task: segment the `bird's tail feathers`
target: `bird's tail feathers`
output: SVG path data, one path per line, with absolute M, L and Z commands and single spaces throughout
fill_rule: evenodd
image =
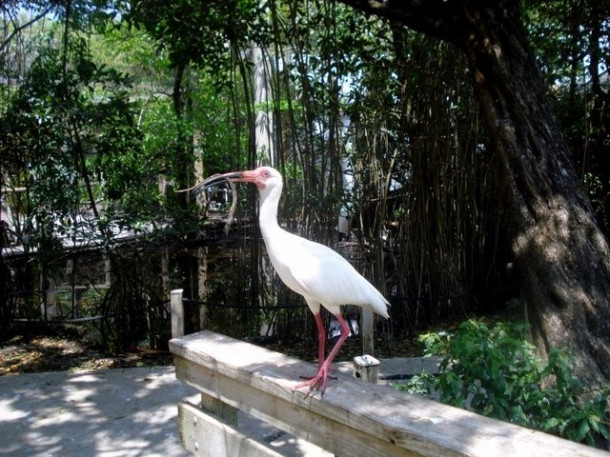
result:
M 386 319 L 389 318 L 388 308 L 390 304 L 384 296 L 380 292 L 376 291 L 378 296 L 373 297 L 369 300 L 368 304 L 373 311 Z

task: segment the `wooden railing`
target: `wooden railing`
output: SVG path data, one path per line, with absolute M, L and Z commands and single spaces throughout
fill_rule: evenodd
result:
M 313 373 L 316 367 L 308 363 L 209 331 L 170 340 L 170 349 L 174 356 L 177 378 L 202 391 L 202 405 L 196 405 L 185 402 L 179 405 L 179 434 L 184 447 L 197 456 L 229 457 L 274 456 L 282 455 L 255 439 L 241 432 L 237 423 L 238 408 L 295 436 L 313 443 L 337 456 L 357 457 L 414 456 L 445 457 L 457 456 L 490 457 L 502 456 L 513 457 L 601 456 L 610 457 L 609 453 L 431 401 L 399 392 L 387 386 L 375 385 L 341 374 L 336 381 L 329 381 L 325 395 L 305 396 L 304 392 L 292 390 L 302 374 Z

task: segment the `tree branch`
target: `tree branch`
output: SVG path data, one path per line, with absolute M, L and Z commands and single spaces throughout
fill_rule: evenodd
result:
M 373 14 L 405 25 L 414 30 L 428 34 L 449 42 L 460 45 L 462 36 L 466 33 L 466 28 L 463 23 L 463 17 L 462 2 L 454 1 L 431 0 L 337 0 L 342 3 L 369 14 Z
M 15 28 L 2 43 L 0 46 L 0 53 L 6 47 L 15 35 L 28 27 L 48 14 L 52 9 L 53 5 L 48 7 L 39 14 L 31 19 L 27 22 Z

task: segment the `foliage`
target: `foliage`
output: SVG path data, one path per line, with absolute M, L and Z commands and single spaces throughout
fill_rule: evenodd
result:
M 555 103 L 556 116 L 574 153 L 574 158 L 586 188 L 592 200 L 599 224 L 606 234 L 610 234 L 610 157 L 607 153 L 607 146 L 610 141 L 610 95 L 608 80 L 610 41 L 610 23 L 608 19 L 608 1 L 584 0 L 572 0 L 567 2 L 555 0 L 544 2 L 526 2 L 526 14 L 533 46 L 543 75 L 547 81 L 548 94 Z M 591 186 L 592 181 L 599 185 Z
M 120 21 L 84 28 L 88 21 L 57 22 L 49 49 L 54 50 L 59 71 L 65 54 L 68 73 L 78 66 L 64 44 L 83 40 L 83 68 L 111 70 L 124 79 L 113 84 L 69 82 L 75 93 L 81 93 L 81 104 L 71 104 L 70 112 L 94 113 L 97 101 L 111 101 L 105 111 L 110 115 L 94 129 L 78 123 L 76 133 L 85 140 L 85 168 L 76 171 L 65 153 L 65 183 L 48 179 L 52 196 L 59 189 L 72 199 L 63 212 L 51 212 L 47 218 L 49 225 L 65 212 L 71 222 L 77 205 L 87 205 L 84 178 L 91 176 L 91 194 L 102 209 L 98 218 L 90 217 L 92 227 L 164 227 L 185 237 L 197 233 L 202 221 L 200 209 L 178 189 L 187 189 L 207 175 L 271 161 L 282 170 L 287 181 L 280 215 L 292 230 L 328 244 L 335 242 L 338 208 L 349 208 L 352 229 L 347 238 L 365 245 L 367 277 L 396 296 L 392 322 L 400 333 L 414 321 L 428 320 L 444 311 L 461 313 L 463 309 L 420 300 L 413 308 L 405 296 L 462 294 L 474 285 L 485 288 L 496 261 L 490 253 L 498 236 L 487 222 L 493 214 L 493 180 L 486 181 L 489 159 L 479 152 L 479 126 L 463 61 L 456 50 L 398 26 L 362 14 L 331 0 L 254 2 L 250 0 L 215 2 L 137 0 L 113 5 L 108 12 L 121 11 Z M 258 157 L 253 146 L 255 114 L 259 111 L 272 112 L 277 141 L 274 157 Z M 258 46 L 266 64 L 270 97 L 263 105 L 253 98 L 255 69 L 252 48 Z M 239 284 L 239 292 L 254 303 L 281 300 L 287 292 L 255 295 L 256 286 Z M 48 122 L 62 139 L 71 134 L 63 117 L 53 115 Z M 253 248 L 262 282 L 272 282 L 259 247 Z M 47 77 L 61 82 L 62 72 L 39 71 L 39 86 L 51 89 Z M 344 163 L 353 171 L 354 189 L 344 188 Z M 25 160 L 14 167 L 31 180 Z M 35 61 L 38 47 L 31 45 L 29 57 L 16 60 Z M 28 117 L 28 104 L 12 110 Z M 29 145 L 13 150 L 27 158 Z M 57 159 L 57 147 L 44 156 Z M 28 212 L 47 210 L 37 203 Z M 475 184 L 485 183 L 485 190 L 475 191 Z M 165 184 L 165 195 L 159 190 L 157 182 Z M 60 166 L 48 167 L 45 172 L 52 173 Z
M 184 238 L 198 232 L 203 214 L 183 190 L 215 173 L 271 162 L 284 173 L 286 183 L 280 216 L 291 230 L 329 244 L 335 243 L 338 208 L 348 209 L 351 229 L 346 238 L 363 246 L 367 276 L 393 299 L 391 327 L 399 333 L 418 323 L 492 304 L 441 297 L 468 297 L 509 285 L 504 267 L 508 259 L 495 198 L 497 171 L 482 129 L 466 63 L 459 50 L 393 23 L 367 16 L 333 0 L 216 1 L 172 0 L 73 0 L 69 2 L 12 0 L 3 4 L 0 56 L 0 91 L 2 187 L 27 188 L 28 192 L 3 194 L 3 203 L 25 218 L 17 237 L 28 240 L 28 230 L 41 229 L 33 235 L 49 259 L 57 258 L 60 247 L 56 235 L 74 234 L 77 214 L 88 216 L 83 233 L 109 232 L 114 227 L 165 227 Z M 601 64 L 607 58 L 608 24 L 597 1 L 524 2 L 532 41 L 565 132 L 575 148 L 584 181 L 603 220 L 610 182 L 607 169 L 607 92 L 596 78 L 591 58 L 596 50 Z M 281 299 L 286 292 L 256 295 L 256 284 L 271 281 L 255 238 L 241 233 L 252 247 L 261 281 L 241 282 L 234 290 L 253 304 Z M 271 112 L 276 143 L 274 157 L 260 157 L 253 146 L 255 113 Z M 263 103 L 254 100 L 255 45 L 263 57 L 271 97 Z M 231 289 L 222 273 L 208 279 Z M 353 177 L 354 188 L 346 188 L 343 178 Z M 132 275 L 133 282 L 151 279 Z
M 220 71 L 227 66 L 227 43 L 235 42 L 246 43 L 250 40 L 261 40 L 267 30 L 261 19 L 263 15 L 258 2 L 250 0 L 212 1 L 205 2 L 190 0 L 169 2 L 161 0 L 135 0 L 130 2 L 125 18 L 128 22 L 141 25 L 157 42 L 160 47 L 166 49 L 173 66 L 177 67 L 193 63 Z
M 606 410 L 606 400 L 610 394 L 610 384 L 595 392 L 586 392 L 571 370 L 571 360 L 567 351 L 556 348 L 551 352 L 548 362 L 544 362 L 535 355 L 535 348 L 524 339 L 526 327 L 521 324 L 498 322 L 491 326 L 482 320 L 468 320 L 460 325 L 454 334 L 446 332 L 432 332 L 421 335 L 420 340 L 425 346 L 426 356 L 441 356 L 440 374 L 436 377 L 425 374 L 415 378 L 408 384 L 399 388 L 415 393 L 438 394 L 442 402 L 476 412 L 491 417 L 551 433 L 579 442 L 585 442 L 591 445 L 610 439 L 610 425 Z
M 170 62 L 166 52 L 159 50 L 154 39 L 144 30 L 135 26 L 129 27 L 114 22 L 109 24 L 98 34 L 89 36 L 91 53 L 98 63 L 115 69 L 123 74 L 129 75 L 132 83 L 130 90 L 130 95 L 144 101 L 150 98 L 165 96 L 167 90 L 172 84 L 170 69 Z
M 6 128 L 3 134 L 2 155 L 13 158 L 7 167 L 14 171 L 13 185 L 24 185 L 28 190 L 28 209 L 26 216 L 32 218 L 26 227 L 37 238 L 50 238 L 57 229 L 60 235 L 69 231 L 80 215 L 89 221 L 98 211 L 96 200 L 101 198 L 109 205 L 113 201 L 122 207 L 121 213 L 130 208 L 142 208 L 143 201 L 132 192 L 142 182 L 145 170 L 139 156 L 140 136 L 135 125 L 133 106 L 126 91 L 130 81 L 123 75 L 93 61 L 84 38 L 72 39 L 64 59 L 61 49 L 54 47 L 51 34 L 48 40 L 42 44 L 20 88 L 12 98 L 3 121 Z M 106 219 L 113 214 L 110 209 Z

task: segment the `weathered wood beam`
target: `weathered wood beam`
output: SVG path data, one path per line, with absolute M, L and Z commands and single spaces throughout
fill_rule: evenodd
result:
M 226 455 L 233 457 L 281 457 L 281 455 L 259 442 L 241 433 L 234 428 L 232 424 L 203 412 L 200 408 L 187 402 L 183 402 L 178 407 L 178 419 L 180 435 L 180 440 L 185 449 L 197 457 L 218 457 Z
M 425 399 L 399 392 L 389 387 L 371 384 L 340 374 L 336 382 L 330 381 L 324 396 L 305 397 L 304 392 L 292 390 L 301 375 L 314 373 L 316 367 L 308 363 L 209 331 L 205 331 L 170 341 L 170 349 L 175 356 L 176 376 L 183 381 L 220 400 L 340 456 L 369 456 L 374 455 L 448 457 L 456 456 L 488 457 L 493 455 L 550 457 L 565 455 L 585 457 L 602 456 L 609 457 L 608 453 L 542 433 L 519 427 Z

